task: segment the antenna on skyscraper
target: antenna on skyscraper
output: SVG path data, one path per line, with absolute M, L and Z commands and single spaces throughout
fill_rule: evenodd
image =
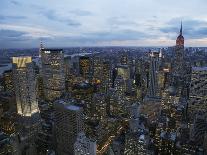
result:
M 43 43 L 44 42 L 40 41 L 40 46 L 39 53 L 39 57 L 41 57 L 42 53 L 43 48 L 44 49 Z
M 181 24 L 180 31 L 180 35 L 182 35 L 182 21 L 181 19 Z
M 40 41 L 40 49 L 44 49 L 43 43 L 44 42 Z

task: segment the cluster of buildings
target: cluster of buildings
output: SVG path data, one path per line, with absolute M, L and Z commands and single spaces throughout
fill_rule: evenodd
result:
M 126 50 L 120 51 L 118 55 L 113 53 L 102 53 L 94 52 L 81 55 L 65 55 L 63 49 L 47 49 L 40 45 L 38 61 L 34 61 L 33 57 L 27 56 L 12 57 L 12 69 L 4 72 L 1 79 L 0 88 L 0 155 L 103 155 L 198 155 L 203 155 L 207 154 L 207 83 L 207 67 L 202 65 L 196 66 L 195 60 L 192 62 L 186 55 L 186 50 L 184 47 L 184 38 L 182 34 L 182 25 L 181 23 L 180 33 L 177 38 L 175 46 L 167 49 L 152 49 L 147 52 L 142 52 L 141 56 L 132 51 Z

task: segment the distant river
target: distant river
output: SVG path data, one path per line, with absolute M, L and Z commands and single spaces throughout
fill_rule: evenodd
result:
M 0 66 L 0 75 L 2 75 L 4 71 L 9 70 L 12 68 L 12 64 L 10 63 L 6 64 L 0 64 L 3 66 Z

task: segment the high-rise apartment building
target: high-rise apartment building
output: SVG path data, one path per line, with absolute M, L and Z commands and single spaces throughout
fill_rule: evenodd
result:
M 57 147 L 57 154 L 60 155 L 74 155 L 74 144 L 77 138 L 78 133 L 83 132 L 84 128 L 83 117 L 83 110 L 82 108 L 78 106 L 72 105 L 70 103 L 66 103 L 66 102 L 62 100 L 58 100 L 54 102 L 55 115 L 53 116 L 55 117 L 54 128 L 56 137 Z
M 62 49 L 42 49 L 41 52 L 42 71 L 44 90 L 44 95 L 46 100 L 51 101 L 52 101 L 60 97 L 64 94 L 65 90 L 65 83 L 64 64 L 64 54 Z

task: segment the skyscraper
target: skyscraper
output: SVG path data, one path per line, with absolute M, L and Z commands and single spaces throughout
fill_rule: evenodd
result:
M 62 96 L 65 91 L 65 83 L 64 64 L 64 57 L 63 50 L 61 49 L 41 49 L 41 55 L 42 69 L 43 83 L 44 87 L 44 91 L 45 99 L 49 101 L 52 101 Z
M 19 127 L 15 134 L 19 136 L 19 141 L 16 143 L 18 143 L 21 154 L 31 155 L 35 155 L 36 153 L 35 144 L 34 144 L 37 133 L 37 131 L 39 127 L 39 111 L 37 99 L 36 86 L 36 82 L 35 71 L 34 73 L 32 58 L 30 57 L 14 57 L 12 58 L 13 68 L 12 66 L 13 72 L 13 76 L 15 88 L 16 101 L 17 107 L 17 112 L 19 116 L 18 123 L 17 123 Z
M 58 100 L 54 102 L 55 114 L 55 130 L 57 145 L 57 151 L 58 155 L 74 155 L 74 144 L 76 140 L 78 133 L 83 132 L 84 128 L 83 117 L 83 110 L 81 107 L 73 105 L 70 104 L 72 103 L 66 103 L 66 102 L 62 100 Z
M 180 32 L 176 40 L 175 53 L 175 55 L 172 65 L 174 80 L 173 80 L 176 84 L 180 82 L 178 81 L 181 81 L 184 74 L 184 69 L 183 71 L 184 63 L 184 38 L 182 34 L 183 34 L 182 31 L 182 22 L 181 25 Z
M 149 83 L 150 81 L 149 86 L 149 95 L 150 97 L 154 97 L 158 95 L 158 78 L 159 62 L 159 52 L 152 51 L 150 54 L 150 78 Z
M 13 74 L 15 89 L 16 98 L 17 108 L 17 113 L 22 116 L 30 116 L 35 113 L 39 111 L 38 108 L 37 98 L 36 93 L 36 80 L 34 71 L 33 67 L 32 58 L 30 57 L 14 57 L 12 58 L 13 68 Z
M 80 74 L 85 80 L 89 78 L 90 66 L 90 58 L 87 56 L 81 56 L 79 59 Z
M 202 113 L 207 116 L 206 114 L 207 110 L 207 102 L 206 98 L 207 92 L 207 80 L 206 82 L 207 74 L 207 67 L 192 67 L 191 83 L 190 90 L 190 98 L 188 108 L 189 117 L 192 119 L 195 117 L 195 114 L 200 113 Z
M 75 155 L 96 155 L 96 141 L 86 137 L 84 133 L 79 133 L 77 137 L 77 139 L 74 145 L 75 153 Z

